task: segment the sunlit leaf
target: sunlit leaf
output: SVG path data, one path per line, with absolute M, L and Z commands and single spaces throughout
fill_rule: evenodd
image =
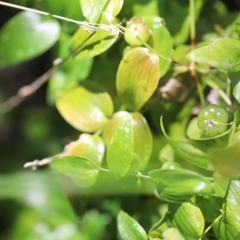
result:
M 52 18 L 40 15 L 36 13 L 23 11 L 18 14 L 9 20 L 4 26 L 1 32 L 0 43 L 0 68 L 2 68 L 10 66 L 26 61 L 39 55 L 51 48 L 58 38 L 60 30 L 60 27 L 57 21 Z
M 165 240 L 185 240 L 177 228 L 169 228 L 165 230 L 162 235 L 162 239 Z
M 105 5 L 107 4 L 108 0 L 80 0 L 80 3 L 83 14 L 86 19 L 90 22 L 97 22 L 103 10 Z
M 90 30 L 86 27 L 86 29 L 81 27 L 78 30 L 73 36 L 71 40 L 70 46 L 70 50 L 74 58 L 78 59 L 89 58 L 93 57 L 102 53 L 112 46 L 117 39 L 119 34 L 119 29 L 118 24 L 115 18 L 110 15 L 106 12 L 104 12 L 101 17 L 100 22 L 101 26 L 96 29 Z
M 65 157 L 58 158 L 60 157 L 54 158 L 54 159 L 51 164 L 51 167 L 60 172 L 70 177 L 74 182 L 77 186 L 84 187 L 88 187 L 94 184 L 96 180 L 98 174 L 98 170 L 96 165 L 87 159 L 79 157 L 73 156 L 65 156 Z
M 227 38 L 225 39 L 218 39 L 207 45 L 196 49 L 189 53 L 188 57 L 192 60 L 197 62 L 200 63 L 204 63 L 216 68 L 223 69 L 228 71 L 235 72 L 240 71 L 240 43 L 239 41 L 234 39 Z
M 56 105 L 59 111 L 66 121 L 71 125 L 77 129 L 82 131 L 89 132 L 93 132 L 103 127 L 106 121 L 107 121 L 107 117 L 111 116 L 113 112 L 113 105 L 112 101 L 110 97 L 107 93 L 93 93 L 89 91 L 82 87 L 77 87 L 71 90 L 70 90 L 65 93 L 57 100 Z
M 129 110 L 136 111 L 140 109 L 152 95 L 156 88 L 160 77 L 159 61 L 158 56 L 150 52 L 147 48 L 142 47 L 138 47 L 129 51 L 123 58 L 118 68 L 117 74 L 116 85 L 118 94 L 124 104 Z
M 128 239 L 135 240 L 148 240 L 147 235 L 146 233 L 139 223 L 128 215 L 128 214 L 122 211 L 120 211 L 117 218 L 117 223 L 118 231 L 122 239 L 123 240 L 130 240 Z
M 133 135 L 133 125 L 131 117 L 129 113 L 127 112 L 121 112 L 121 115 L 120 120 L 115 130 L 110 142 L 107 153 L 107 161 L 109 169 L 117 178 L 122 177 L 127 173 L 130 167 L 132 159 L 133 153 L 134 136 Z
M 96 166 L 100 167 L 104 156 L 105 151 L 105 147 L 103 141 L 101 137 L 97 135 L 83 134 L 81 134 L 78 140 L 70 143 L 67 145 L 65 147 L 63 154 L 74 156 L 76 156 L 88 159 L 93 162 Z
M 187 135 L 190 139 L 197 140 L 208 140 L 218 138 L 228 134 L 232 131 L 232 128 L 230 128 L 226 131 L 222 133 L 212 137 L 207 136 L 209 135 L 204 134 L 204 132 L 200 130 L 197 124 L 197 117 L 194 117 L 190 122 L 187 129 Z
M 201 211 L 198 207 L 193 204 L 189 202 L 186 202 L 181 204 L 173 214 L 173 221 L 172 219 L 173 226 L 177 227 L 186 239 L 200 239 L 203 233 L 204 229 L 204 225 L 205 225 L 203 216 Z

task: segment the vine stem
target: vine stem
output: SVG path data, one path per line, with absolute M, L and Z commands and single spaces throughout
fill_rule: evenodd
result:
M 195 24 L 195 0 L 190 0 L 190 34 L 191 50 L 194 50 L 195 48 L 196 31 Z M 195 63 L 192 59 L 189 68 L 191 75 L 193 78 L 196 84 L 199 97 L 200 98 L 201 106 L 204 107 L 206 106 L 206 103 L 203 91 L 202 86 L 199 79 L 195 69 L 196 69 Z

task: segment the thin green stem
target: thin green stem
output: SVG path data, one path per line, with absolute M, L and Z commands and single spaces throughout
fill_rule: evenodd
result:
M 222 218 L 222 214 L 218 216 L 211 224 L 208 228 L 206 228 L 203 235 L 206 235 L 209 230 L 211 229 L 214 224 Z
M 190 34 L 191 42 L 191 46 L 194 45 L 195 45 L 196 32 L 195 25 L 195 0 L 190 0 Z M 194 44 L 192 44 L 192 41 L 194 41 Z
M 151 180 L 151 178 L 149 176 L 145 175 L 144 175 L 140 172 L 139 171 L 136 175 L 137 177 L 146 179 Z
M 100 171 L 109 173 L 110 171 L 108 169 L 100 167 L 99 169 Z
M 199 83 L 198 82 L 197 87 L 198 94 L 202 108 L 204 108 L 206 106 L 206 102 L 202 87 L 203 86 Z

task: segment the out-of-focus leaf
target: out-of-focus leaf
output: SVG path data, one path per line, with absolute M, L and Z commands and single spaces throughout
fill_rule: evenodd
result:
M 44 215 L 44 213 L 55 215 L 61 218 L 65 218 L 71 221 L 76 219 L 73 211 L 68 201 L 64 197 L 60 188 L 59 182 L 55 174 L 49 171 L 39 171 L 35 172 L 25 171 L 20 171 L 22 172 L 10 173 L 4 175 L 0 175 L 0 199 L 12 199 L 20 202 L 24 204 L 37 210 L 40 214 Z
M 89 132 L 93 132 L 103 127 L 107 120 L 107 117 L 111 116 L 113 112 L 113 104 L 111 99 L 108 93 L 93 93 L 89 91 L 82 87 L 77 87 L 65 93 L 57 100 L 56 105 L 59 111 L 66 121 L 71 125 L 77 129 L 82 131 Z
M 171 52 L 173 47 L 172 40 L 172 38 L 168 30 L 163 24 L 163 20 L 159 17 L 155 16 L 156 17 L 151 17 L 147 22 L 152 31 L 152 46 L 154 50 L 158 53 L 167 58 L 169 58 Z M 160 71 L 160 75 L 161 77 L 165 75 L 168 70 L 170 66 L 170 61 L 162 58 L 160 58 L 159 61 Z
M 203 233 L 204 229 L 204 225 L 205 225 L 203 216 L 201 211 L 198 207 L 193 204 L 189 202 L 186 202 L 181 204 L 177 210 L 172 213 L 173 217 L 172 221 L 173 225 L 174 226 L 180 230 L 185 239 L 200 239 Z
M 6 23 L 1 32 L 0 39 L 0 68 L 11 66 L 17 64 L 35 57 L 48 50 L 57 41 L 60 31 L 60 27 L 57 21 L 51 18 L 44 16 L 42 16 L 36 13 L 23 11 L 15 16 Z
M 51 162 L 51 167 L 60 172 L 70 177 L 74 182 L 77 186 L 84 187 L 88 187 L 94 184 L 96 180 L 98 174 L 98 170 L 96 165 L 87 159 L 79 157 L 73 156 L 67 156 L 59 158 L 59 157 L 53 159 L 52 164 Z
M 118 231 L 122 239 L 123 240 L 148 240 L 147 235 L 146 233 L 139 223 L 132 218 L 126 213 L 122 211 L 120 211 L 117 218 L 117 223 Z
M 230 145 L 229 146 L 224 148 L 210 149 L 209 152 L 209 157 L 213 165 L 213 167 L 217 173 L 224 177 L 230 177 L 232 178 L 239 177 L 240 173 L 240 163 L 239 159 L 240 153 L 240 142 L 237 142 L 237 143 Z
M 63 154 L 66 155 L 76 156 L 88 159 L 93 162 L 96 166 L 100 167 L 104 156 L 105 150 L 104 142 L 100 136 L 96 135 L 85 134 L 81 134 L 78 140 L 70 143 L 71 144 L 66 145 Z
M 190 121 L 190 122 L 187 129 L 187 135 L 190 139 L 197 140 L 208 140 L 218 138 L 228 134 L 232 131 L 232 128 L 226 129 L 228 130 L 224 132 L 215 136 L 211 137 L 203 133 L 204 132 L 200 130 L 197 124 L 197 116 Z
M 167 161 L 172 162 L 174 161 L 174 152 L 172 147 L 168 144 L 164 146 L 161 150 L 159 154 L 159 157 L 160 161 L 165 162 Z
M 162 239 L 165 240 L 185 240 L 177 228 L 169 228 L 165 230 L 162 235 Z
M 112 16 L 114 17 L 118 15 L 118 14 L 122 8 L 123 4 L 124 1 L 122 0 L 112 0 L 108 1 L 108 2 L 106 6 L 105 5 L 104 11 L 108 13 Z
M 138 47 L 129 51 L 123 58 L 118 68 L 116 81 L 118 95 L 119 95 L 122 101 L 128 109 L 132 111 L 136 111 L 140 109 L 152 95 L 156 88 L 160 77 L 159 61 L 158 56 L 150 52 L 147 48 L 142 47 Z
M 188 57 L 192 60 L 199 63 L 204 63 L 216 68 L 223 69 L 228 71 L 235 72 L 240 71 L 240 42 L 237 40 L 228 38 L 226 39 L 219 39 L 205 46 L 201 47 L 198 48 L 192 51 L 188 54 Z
M 49 81 L 47 98 L 49 103 L 55 103 L 56 99 L 61 96 L 64 92 L 75 86 L 81 81 L 86 79 L 90 72 L 92 66 L 93 60 L 92 58 L 82 59 L 78 60 L 71 58 L 70 58 L 58 68 L 56 72 L 52 75 Z M 58 58 L 63 58 L 67 56 L 68 56 L 69 52 L 68 53 L 68 48 L 70 40 L 70 35 L 66 34 L 67 33 L 62 33 L 59 40 L 58 47 Z
M 120 119 L 118 124 L 111 139 L 108 149 L 107 154 L 107 161 L 109 169 L 117 178 L 122 177 L 127 173 L 130 167 L 132 159 L 133 153 L 134 138 L 133 134 L 133 125 L 131 117 L 129 113 L 123 111 L 119 113 Z
M 202 168 L 209 169 L 210 167 L 208 155 L 199 149 L 195 147 L 191 144 L 186 142 L 183 140 L 175 140 L 168 137 L 164 129 L 163 124 L 162 118 L 161 117 L 160 124 L 161 128 L 164 134 L 168 141 L 168 142 L 175 152 L 178 155 L 185 160 L 191 163 L 192 164 Z
M 157 190 L 160 198 L 167 201 L 172 202 L 182 202 L 187 200 L 194 195 L 203 194 L 207 194 L 207 195 L 211 194 L 213 190 L 210 182 L 202 177 L 202 176 L 192 172 L 186 170 L 180 169 L 162 169 L 158 170 L 153 170 L 149 172 L 149 175 L 152 180 L 158 183 Z
M 32 209 L 25 209 L 18 215 L 16 220 L 11 230 L 10 239 L 14 240 L 23 239 L 21 240 L 35 239 L 39 239 L 50 240 L 54 239 L 61 240 L 74 240 L 83 239 L 76 222 L 65 219 L 49 212 L 45 208 L 41 208 L 42 214 L 40 214 Z

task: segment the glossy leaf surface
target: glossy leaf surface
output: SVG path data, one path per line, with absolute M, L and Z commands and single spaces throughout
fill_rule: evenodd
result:
M 184 202 L 186 203 L 182 203 L 175 213 L 172 222 L 174 226 L 178 228 L 185 238 L 186 239 L 198 239 L 202 236 L 204 229 L 204 219 L 200 209 L 196 206 L 189 202 Z
M 103 126 L 107 120 L 107 117 L 111 116 L 113 112 L 113 105 L 112 101 L 110 97 L 107 93 L 93 93 L 89 91 L 82 87 L 77 87 L 67 92 L 63 95 L 57 100 L 56 105 L 60 113 L 67 122 L 78 130 L 88 132 L 93 132 L 103 127 Z
M 116 85 L 118 94 L 124 104 L 128 109 L 132 111 L 136 111 L 140 109 L 152 95 L 156 88 L 160 77 L 159 61 L 158 56 L 150 52 L 147 48 L 142 47 L 138 47 L 129 51 L 123 58 L 118 68 L 116 80 Z
M 240 71 L 240 43 L 238 40 L 225 38 L 227 39 L 218 39 L 207 45 L 194 50 L 188 54 L 190 59 L 199 63 L 204 63 L 216 68 L 222 69 L 233 72 Z
M 107 153 L 107 163 L 110 171 L 114 174 L 116 178 L 123 177 L 128 171 L 130 167 L 132 159 L 133 153 L 133 146 L 134 142 L 133 135 L 133 126 L 131 117 L 129 113 L 125 112 L 121 112 L 120 120 L 115 130 L 110 142 Z
M 65 146 L 64 152 L 63 154 L 74 156 L 76 156 L 88 159 L 94 163 L 97 167 L 100 167 L 104 156 L 105 150 L 104 142 L 100 136 L 87 134 L 81 134 L 78 140 L 70 143 L 69 144 Z
M 88 187 L 94 184 L 96 180 L 98 173 L 98 171 L 97 166 L 87 159 L 79 157 L 73 156 L 65 156 L 67 157 L 55 158 L 51 164 L 51 167 L 60 172 L 70 177 L 78 187 Z
M 3 28 L 1 32 L 0 43 L 0 68 L 3 68 L 14 65 L 33 58 L 41 54 L 51 48 L 58 38 L 60 30 L 60 27 L 57 21 L 51 18 L 44 16 L 42 16 L 36 13 L 23 11 L 15 16 L 6 23 Z
M 147 235 L 146 233 L 139 223 L 132 218 L 126 213 L 122 211 L 120 211 L 117 218 L 117 222 L 118 232 L 119 232 L 122 239 L 123 240 L 130 240 L 128 239 L 135 240 L 148 240 Z

